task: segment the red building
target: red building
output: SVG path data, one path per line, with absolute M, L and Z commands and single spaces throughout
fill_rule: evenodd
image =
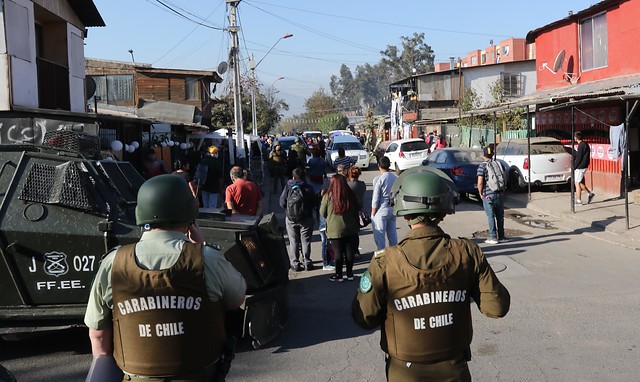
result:
M 621 156 L 616 158 L 615 148 L 611 147 L 612 127 L 625 123 L 628 133 L 629 167 L 632 183 L 640 185 L 640 122 L 633 112 L 635 104 L 640 97 L 640 51 L 634 49 L 640 36 L 640 0 L 605 0 L 565 18 L 529 32 L 526 43 L 536 45 L 537 90 L 533 98 L 536 105 L 536 134 L 546 136 L 554 136 L 569 144 L 572 131 L 582 131 L 584 139 L 591 145 L 592 158 L 587 177 L 588 186 L 600 194 L 612 196 L 619 195 L 622 176 Z

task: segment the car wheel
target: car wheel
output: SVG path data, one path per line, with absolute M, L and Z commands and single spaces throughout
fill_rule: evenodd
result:
M 509 174 L 509 180 L 508 187 L 510 191 L 515 192 L 523 192 L 526 185 L 523 178 L 517 170 L 512 170 Z

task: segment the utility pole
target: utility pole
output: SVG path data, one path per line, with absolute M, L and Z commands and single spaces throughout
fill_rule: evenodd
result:
M 252 115 L 253 135 L 258 135 L 257 124 L 257 109 L 255 100 L 256 90 L 256 85 L 257 87 L 255 76 L 255 70 L 256 66 L 253 55 L 252 53 L 249 63 L 251 72 L 251 86 L 252 90 L 251 95 L 252 111 Z
M 241 103 L 240 80 L 239 44 L 238 37 L 239 28 L 237 24 L 236 15 L 236 9 L 241 0 L 225 0 L 230 7 L 229 22 L 229 30 L 231 38 L 230 59 L 230 65 L 233 70 L 234 111 L 236 136 L 235 145 L 236 153 L 235 157 L 241 161 L 245 158 Z M 236 164 L 234 156 L 232 155 L 232 149 L 230 144 L 230 156 L 231 164 Z

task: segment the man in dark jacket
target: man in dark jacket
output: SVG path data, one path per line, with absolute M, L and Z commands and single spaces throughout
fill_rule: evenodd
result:
M 590 148 L 588 144 L 582 140 L 582 133 L 578 131 L 574 135 L 575 140 L 578 144 L 577 150 L 575 150 L 573 159 L 574 169 L 574 180 L 576 184 L 577 197 L 575 201 L 575 206 L 581 206 L 583 205 L 581 197 L 583 190 L 587 192 L 588 196 L 587 204 L 591 202 L 595 194 L 588 189 L 585 182 L 585 175 L 590 163 Z
M 287 184 L 282 193 L 279 200 L 280 206 L 285 209 L 286 213 L 286 219 L 285 219 L 287 234 L 289 238 L 289 255 L 291 268 L 296 271 L 309 270 L 313 268 L 312 262 L 310 257 L 311 253 L 311 241 L 314 225 L 313 211 L 316 204 L 316 196 L 314 190 L 305 180 L 304 170 L 301 168 L 295 168 L 292 173 L 292 179 L 287 181 Z M 300 190 L 303 198 L 302 204 L 298 207 L 287 205 L 294 203 L 295 198 L 293 194 L 295 187 Z M 304 258 L 304 265 L 300 262 L 298 248 L 301 246 Z M 294 213 L 300 216 L 293 216 Z M 298 190 L 294 191 L 298 194 Z

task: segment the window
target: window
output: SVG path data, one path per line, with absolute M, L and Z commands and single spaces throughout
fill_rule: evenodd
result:
M 510 51 L 510 47 L 511 46 L 507 45 L 503 47 L 503 54 L 504 56 L 508 56 Z
M 472 56 L 471 59 L 471 65 L 476 65 L 477 63 L 477 58 L 476 56 Z
M 503 72 L 501 73 L 502 93 L 503 97 L 518 97 L 522 95 L 522 75 L 515 73 L 508 73 Z
M 116 105 L 129 105 L 133 104 L 133 95 L 134 91 L 133 86 L 133 75 L 110 75 L 108 76 L 92 76 L 96 83 L 96 90 L 95 95 L 103 102 Z
M 185 99 L 190 100 L 198 100 L 199 98 L 198 93 L 199 95 L 198 88 L 198 78 L 192 77 L 187 77 L 185 80 L 185 88 L 186 92 Z
M 587 70 L 605 67 L 608 65 L 608 38 L 607 31 L 606 12 L 590 18 L 580 21 L 580 52 L 581 70 Z
M 486 64 L 487 58 L 487 57 L 486 53 L 482 53 L 481 58 L 481 64 Z

